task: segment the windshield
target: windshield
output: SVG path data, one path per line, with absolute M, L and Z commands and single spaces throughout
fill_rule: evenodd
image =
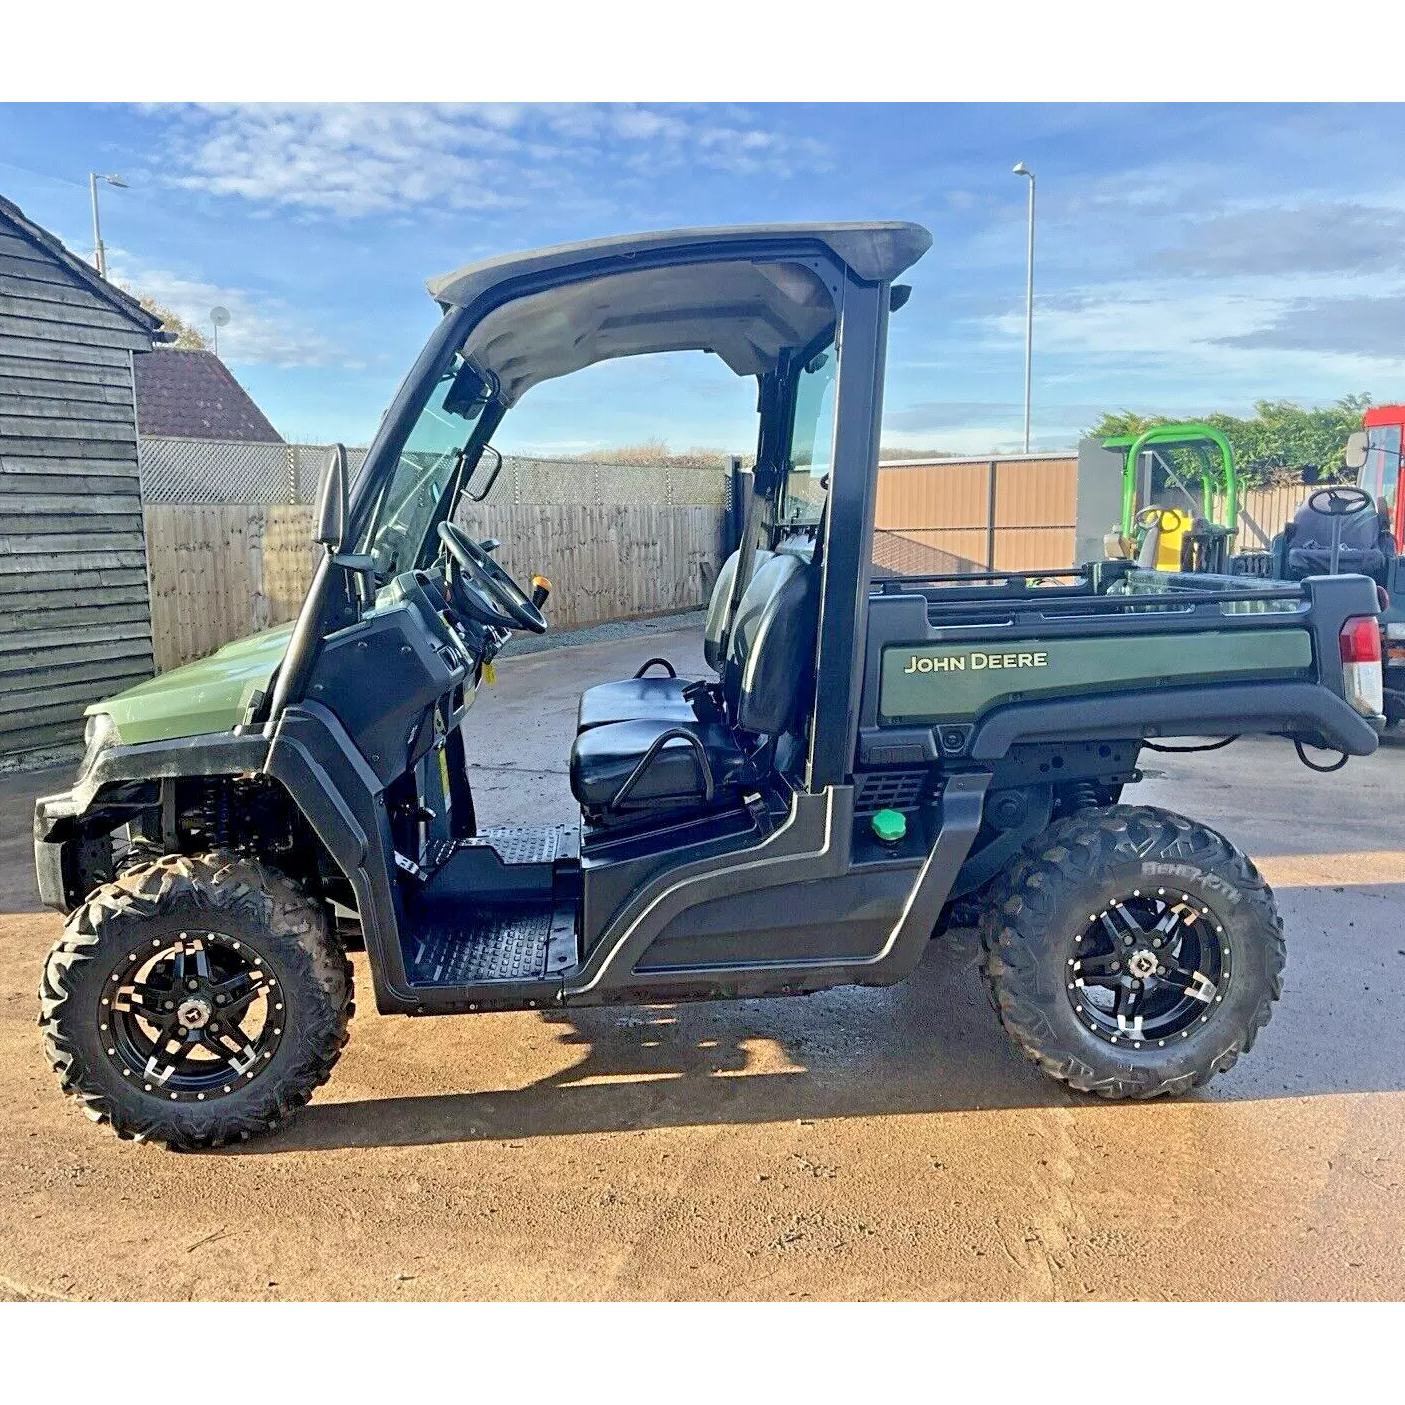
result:
M 1359 475 L 1358 485 L 1376 497 L 1380 509 L 1393 519 L 1401 471 L 1402 429 L 1400 425 L 1373 426 L 1368 432 L 1368 450 L 1366 462 Z
M 818 524 L 827 492 L 832 453 L 836 358 L 832 348 L 816 355 L 801 372 L 796 395 L 790 458 L 782 502 L 781 521 L 785 526 Z
M 476 398 L 461 406 L 464 397 L 453 393 L 464 363 L 457 355 L 436 385 L 404 445 L 395 468 L 381 492 L 359 551 L 372 557 L 377 574 L 384 579 L 414 567 L 427 530 L 441 500 L 451 486 L 476 422 L 480 418 L 486 402 Z

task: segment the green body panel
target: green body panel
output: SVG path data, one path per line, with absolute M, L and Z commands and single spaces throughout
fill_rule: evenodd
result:
M 226 645 L 209 657 L 159 675 L 86 709 L 87 713 L 108 713 L 116 723 L 123 745 L 231 730 L 242 718 L 253 692 L 267 687 L 271 675 L 284 656 L 293 625 L 286 624 Z
M 1101 637 L 1029 639 L 985 643 L 897 645 L 883 649 L 878 713 L 883 722 L 970 719 L 996 704 L 1029 697 L 1045 698 L 1210 680 L 1225 681 L 1250 678 L 1312 676 L 1311 634 L 1302 629 L 1274 629 Z

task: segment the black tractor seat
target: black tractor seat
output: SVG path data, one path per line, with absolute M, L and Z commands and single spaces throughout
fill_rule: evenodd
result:
M 587 812 L 630 811 L 667 804 L 708 805 L 735 795 L 740 786 L 753 779 L 748 758 L 731 729 L 719 723 L 675 723 L 657 720 L 631 720 L 595 726 L 580 734 L 572 751 L 570 776 L 573 793 Z
M 721 719 L 719 684 L 713 680 L 680 678 L 668 660 L 653 657 L 634 678 L 597 685 L 582 693 L 578 709 L 578 732 L 604 725 L 643 718 L 681 723 Z M 667 668 L 665 673 L 645 672 L 655 668 Z
M 578 730 L 641 718 L 681 723 L 716 720 L 721 716 L 719 680 L 681 678 L 668 660 L 654 657 L 641 666 L 633 678 L 599 684 L 582 692 L 578 709 Z M 723 635 L 740 553 L 734 551 L 723 565 L 714 584 L 705 619 L 704 636 L 704 658 L 719 676 L 723 668 Z M 767 550 L 756 551 L 753 566 L 753 578 L 773 555 Z M 652 672 L 659 667 L 667 672 Z
M 668 715 L 674 703 L 666 698 L 657 701 L 654 715 L 586 725 L 578 733 L 570 756 L 571 788 L 589 820 L 607 823 L 643 809 L 737 805 L 743 788 L 758 784 L 768 770 L 775 742 L 799 723 L 811 699 L 818 600 L 817 566 L 794 554 L 775 554 L 757 569 L 739 604 L 720 681 L 704 697 L 680 692 L 692 716 Z
M 1365 507 L 1337 518 L 1312 508 L 1309 501 L 1303 503 L 1272 544 L 1276 573 L 1283 579 L 1302 580 L 1309 576 L 1332 573 L 1332 544 L 1334 525 L 1339 523 L 1336 568 L 1338 574 L 1364 574 L 1384 585 L 1389 563 L 1397 553 L 1389 517 L 1375 506 Z

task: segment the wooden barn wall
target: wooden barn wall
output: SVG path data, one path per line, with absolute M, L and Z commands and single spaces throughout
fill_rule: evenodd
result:
M 91 701 L 151 675 L 153 664 L 130 355 L 150 348 L 149 338 L 0 216 L 0 756 L 67 747 L 81 738 L 83 708 Z

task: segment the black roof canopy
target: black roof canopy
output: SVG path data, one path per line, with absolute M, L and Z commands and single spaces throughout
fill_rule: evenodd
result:
M 783 249 L 818 244 L 866 282 L 888 282 L 922 256 L 932 241 L 928 230 L 914 223 L 888 222 L 730 226 L 613 236 L 489 258 L 428 281 L 429 292 L 446 309 L 471 307 L 511 283 L 526 283 L 523 295 L 503 301 L 474 325 L 462 349 L 475 365 L 496 375 L 509 405 L 533 385 L 606 359 L 688 349 L 715 352 L 738 375 L 755 375 L 771 369 L 781 348 L 808 344 L 833 323 L 836 309 L 816 272 L 788 258 Z

